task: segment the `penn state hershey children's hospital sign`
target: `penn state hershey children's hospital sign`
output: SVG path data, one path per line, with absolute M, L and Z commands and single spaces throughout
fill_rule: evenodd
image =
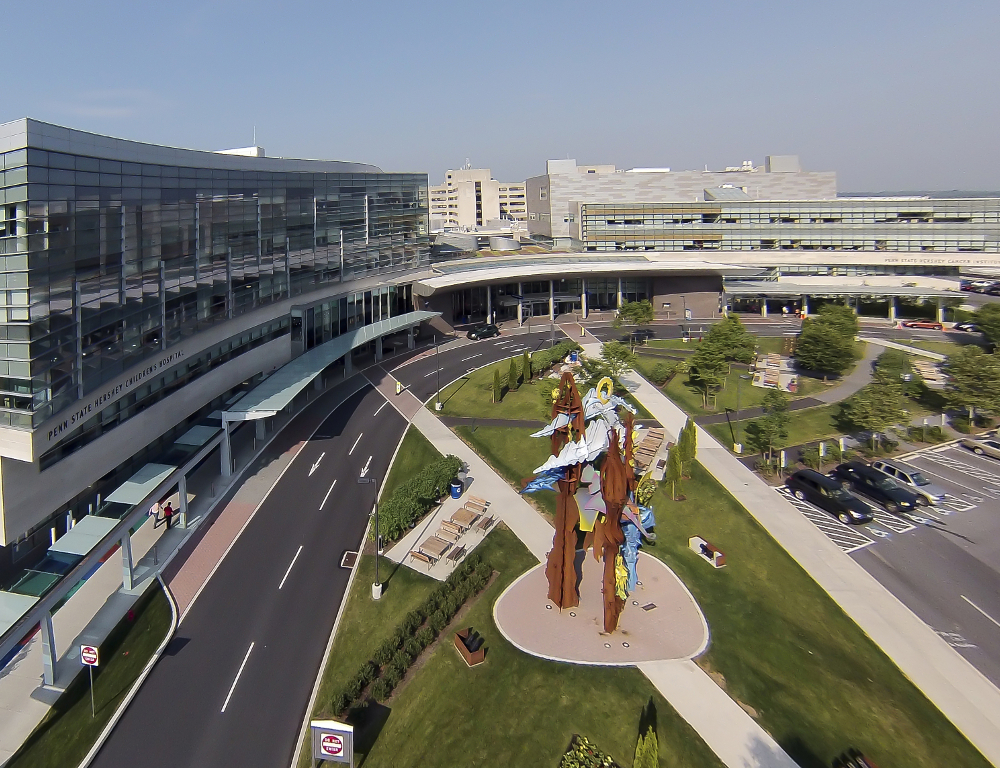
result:
M 176 350 L 104 390 L 91 400 L 82 405 L 78 405 L 71 414 L 47 428 L 45 441 L 49 442 L 84 421 L 98 411 L 107 403 L 114 400 L 155 373 L 176 363 L 184 354 L 183 350 Z

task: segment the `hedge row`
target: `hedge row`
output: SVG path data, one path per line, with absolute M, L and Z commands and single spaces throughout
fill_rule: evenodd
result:
M 582 349 L 575 341 L 565 340 L 556 344 L 549 349 L 544 349 L 533 352 L 531 356 L 531 369 L 533 374 L 538 375 L 543 375 L 545 371 L 553 365 L 564 360 L 569 353 L 573 351 L 578 351 Z
M 427 513 L 440 499 L 448 493 L 449 485 L 455 478 L 462 465 L 461 460 L 454 456 L 449 455 L 426 466 L 417 474 L 402 484 L 386 499 L 379 503 L 379 532 L 385 541 L 394 541 L 401 537 L 413 524 Z M 370 534 L 374 538 L 374 528 Z
M 374 651 L 370 660 L 364 662 L 351 680 L 331 699 L 330 708 L 334 716 L 339 716 L 354 705 L 367 689 L 371 698 L 381 702 L 387 699 L 414 661 L 449 623 L 464 603 L 484 589 L 492 574 L 492 566 L 473 552 L 419 607 L 408 613 L 396 628 L 393 634 Z

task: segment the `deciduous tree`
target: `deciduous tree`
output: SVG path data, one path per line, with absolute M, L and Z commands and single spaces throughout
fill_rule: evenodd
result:
M 835 325 L 807 318 L 798 337 L 794 354 L 798 364 L 802 369 L 828 374 L 838 375 L 848 369 L 856 360 L 853 336 L 846 335 Z
M 601 358 L 608 375 L 617 382 L 621 376 L 634 368 L 637 361 L 636 355 L 630 350 L 628 346 L 620 342 L 613 341 L 604 343 L 601 354 Z
M 947 359 L 944 368 L 948 377 L 947 394 L 949 404 L 968 410 L 970 421 L 974 419 L 976 410 L 996 411 L 1000 410 L 1000 359 L 996 353 L 988 354 L 976 345 L 966 345 Z
M 728 365 L 722 352 L 716 345 L 702 343 L 690 360 L 689 375 L 689 380 L 702 390 L 704 405 L 707 409 L 708 396 L 712 390 L 721 386 L 728 370 Z
M 734 315 L 729 315 L 713 325 L 700 344 L 710 344 L 716 346 L 727 360 L 732 360 L 748 364 L 752 359 L 756 344 L 756 338 L 746 328 L 738 317 Z
M 654 317 L 654 311 L 651 302 L 647 300 L 623 303 L 616 316 L 613 322 L 614 327 L 619 328 L 624 324 L 631 325 L 643 325 L 651 323 Z
M 902 408 L 903 391 L 900 382 L 883 375 L 877 377 L 875 382 L 866 386 L 853 395 L 844 405 L 845 414 L 850 423 L 857 427 L 871 432 L 872 448 L 875 448 L 878 435 L 888 427 L 899 423 L 905 419 L 906 415 Z
M 1000 345 L 1000 303 L 990 302 L 982 306 L 974 315 L 974 321 L 981 331 L 988 342 L 995 347 Z

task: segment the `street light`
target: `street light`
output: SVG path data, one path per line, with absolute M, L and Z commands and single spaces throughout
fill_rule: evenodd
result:
M 742 380 L 748 380 L 752 378 L 750 375 L 739 374 L 737 382 L 737 392 L 736 415 L 736 433 L 739 434 L 740 426 L 739 428 L 740 420 L 740 393 L 741 389 L 740 385 Z M 734 441 L 738 446 L 740 443 L 736 435 L 734 435 Z
M 361 476 L 357 478 L 357 484 L 365 484 L 374 483 L 376 487 L 375 490 L 375 498 L 373 502 L 373 513 L 375 520 L 375 538 L 376 542 L 375 563 L 375 578 L 372 588 L 372 599 L 379 600 L 382 593 L 382 585 L 379 579 L 378 565 L 380 546 L 379 522 L 377 506 L 378 496 L 378 477 L 368 477 Z
M 442 406 L 440 400 L 440 373 L 439 352 L 439 348 L 436 339 L 436 334 L 434 334 L 433 339 L 435 350 L 435 361 L 437 386 L 436 403 L 436 411 L 442 411 Z

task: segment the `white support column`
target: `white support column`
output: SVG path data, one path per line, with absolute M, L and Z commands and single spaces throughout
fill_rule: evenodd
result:
M 523 283 L 519 282 L 518 285 L 518 294 L 521 298 L 518 303 L 517 312 L 517 318 L 519 327 L 523 325 Z
M 229 423 L 223 416 L 223 434 L 222 441 L 220 445 L 220 464 L 221 476 L 228 479 L 232 473 L 231 441 L 229 429 Z
M 897 318 L 897 302 L 895 296 L 890 296 L 889 298 L 888 319 L 893 322 L 895 322 Z
M 54 634 L 52 622 L 51 612 L 46 612 L 40 620 L 40 629 L 42 642 L 43 684 L 51 686 L 55 684 L 55 673 L 57 660 Z
M 622 286 L 622 281 L 619 276 L 617 283 L 617 309 L 621 309 L 623 303 Z
M 179 505 L 179 511 L 178 524 L 181 529 L 187 529 L 188 502 L 187 487 L 187 480 L 186 475 L 182 474 L 179 479 L 178 483 Z
M 382 360 L 383 356 L 383 341 L 382 337 L 377 337 L 375 340 L 375 357 L 376 361 Z
M 492 292 L 491 288 L 488 284 L 486 287 L 487 311 L 486 310 L 487 317 L 486 319 L 487 323 L 492 323 L 493 321 Z
M 130 539 L 130 535 L 127 530 L 120 540 L 123 572 L 123 589 L 128 592 L 134 588 L 133 577 L 133 563 Z
M 554 281 L 550 280 L 549 283 L 549 317 L 550 321 L 554 320 L 555 316 L 554 297 Z
M 581 279 L 581 300 L 582 318 L 587 320 L 588 314 L 588 307 L 587 290 L 586 279 Z
M 801 298 L 801 313 L 803 317 L 807 317 L 809 314 L 809 296 L 804 294 Z
M 345 378 L 349 377 L 353 372 L 352 356 L 352 352 L 350 350 L 344 357 L 344 362 Z
M 943 323 L 945 319 L 945 307 L 943 298 L 938 298 L 937 300 L 936 319 L 938 323 Z
M 766 318 L 768 315 L 767 299 L 764 299 L 761 304 L 761 316 Z
M 416 328 L 411 328 L 407 330 L 407 348 L 411 350 L 415 348 L 415 340 Z

